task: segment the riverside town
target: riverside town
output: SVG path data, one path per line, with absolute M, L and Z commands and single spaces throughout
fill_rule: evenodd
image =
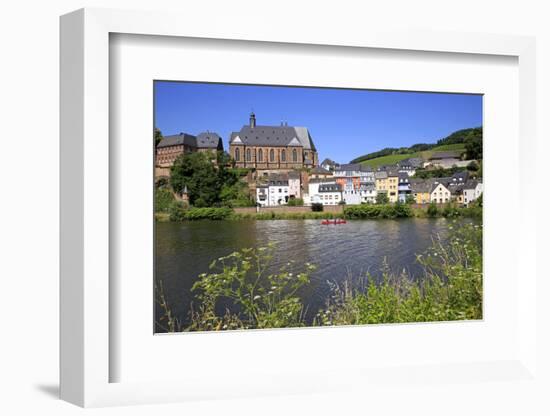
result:
M 155 163 L 155 332 L 204 331 L 482 319 L 482 244 L 483 176 L 482 97 L 473 95 L 416 93 L 164 82 L 155 86 L 156 99 L 154 141 Z M 275 123 L 273 114 L 292 110 L 293 124 L 284 119 Z M 419 140 L 435 123 L 443 134 Z M 243 106 L 230 106 L 229 99 L 244 101 Z

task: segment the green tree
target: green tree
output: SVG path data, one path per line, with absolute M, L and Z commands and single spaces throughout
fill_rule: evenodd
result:
M 376 203 L 380 205 L 383 204 L 388 204 L 389 202 L 389 198 L 386 192 L 379 192 L 376 197 Z
M 161 132 L 161 130 L 156 127 L 154 128 L 154 132 L 155 148 L 161 140 L 162 140 L 163 136 Z
M 406 202 L 408 204 L 414 204 L 416 202 L 414 196 L 412 194 L 408 194 L 406 197 L 405 203 Z
M 192 205 L 200 207 L 207 206 L 212 206 L 220 202 L 220 193 L 223 182 L 220 178 L 220 170 L 217 169 L 207 153 L 197 152 L 181 154 L 175 161 L 171 169 L 171 175 L 170 180 L 173 190 L 180 195 L 187 189 L 189 201 Z
M 481 160 L 483 157 L 483 150 L 482 137 L 477 135 L 470 135 L 465 141 L 466 154 L 466 158 L 469 159 Z

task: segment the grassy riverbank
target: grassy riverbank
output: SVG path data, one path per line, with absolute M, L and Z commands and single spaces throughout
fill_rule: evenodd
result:
M 323 211 L 317 212 L 310 211 L 308 207 L 304 207 L 304 211 L 296 212 L 273 211 L 247 212 L 236 212 L 231 208 L 226 207 L 194 208 L 186 208 L 182 205 L 173 205 L 168 212 L 157 212 L 154 217 L 158 221 L 177 221 L 213 220 L 286 220 L 323 219 L 385 219 L 443 217 L 450 218 L 463 217 L 482 218 L 482 207 L 478 205 L 467 207 L 459 207 L 449 204 L 439 206 L 432 204 L 426 207 L 412 207 L 406 204 L 389 204 L 381 205 L 363 204 L 343 207 L 342 212 L 327 212 Z
M 391 274 L 389 266 L 384 266 L 382 276 L 377 278 L 368 273 L 340 283 L 329 283 L 330 293 L 323 308 L 315 312 L 313 322 L 305 320 L 306 302 L 297 295 L 302 287 L 308 286 L 317 269 L 313 263 L 298 264 L 291 261 L 275 273 L 269 273 L 269 266 L 276 248 L 272 246 L 244 249 L 216 259 L 211 263 L 209 272 L 199 275 L 192 289 L 195 296 L 193 306 L 189 312 L 190 324 L 183 326 L 173 314 L 165 299 L 161 284 L 157 288 L 157 297 L 163 315 L 157 319 L 157 325 L 168 332 L 273 328 L 411 322 L 446 321 L 482 318 L 482 226 L 458 221 L 449 226 L 450 235 L 445 244 L 435 238 L 431 247 L 416 257 L 422 268 L 420 275 Z M 220 304 L 229 305 L 224 313 L 220 314 L 219 308 Z

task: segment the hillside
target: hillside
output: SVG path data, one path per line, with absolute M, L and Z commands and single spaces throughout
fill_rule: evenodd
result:
M 421 143 L 415 144 L 409 147 L 397 148 L 387 148 L 355 158 L 349 163 L 361 163 L 373 167 L 389 164 L 394 164 L 401 160 L 413 157 L 421 157 L 425 159 L 429 158 L 435 151 L 450 151 L 467 152 L 469 143 L 471 148 L 475 147 L 475 143 L 481 148 L 482 134 L 482 127 L 475 127 L 456 131 L 432 144 Z

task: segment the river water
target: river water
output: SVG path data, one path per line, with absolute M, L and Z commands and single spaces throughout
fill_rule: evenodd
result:
M 180 223 L 166 222 L 156 223 L 155 279 L 162 282 L 166 299 L 173 313 L 185 324 L 189 321 L 188 313 L 193 296 L 191 288 L 200 273 L 208 272 L 209 264 L 214 260 L 242 248 L 266 246 L 270 242 L 277 244 L 273 266 L 274 270 L 293 259 L 297 265 L 309 262 L 316 265 L 317 269 L 311 276 L 311 283 L 300 294 L 311 318 L 324 304 L 329 291 L 328 281 L 339 282 L 351 277 L 356 278 L 367 273 L 379 276 L 385 258 L 392 272 L 401 273 L 403 270 L 413 278 L 422 278 L 421 270 L 416 261 L 416 255 L 425 251 L 432 243 L 432 237 L 438 236 L 444 240 L 448 233 L 449 221 L 443 218 L 433 219 L 373 220 L 353 221 L 338 225 L 321 225 L 320 220 L 208 221 L 184 222 Z M 161 312 L 157 304 L 155 310 L 157 322 Z M 155 332 L 162 332 L 162 328 L 157 327 Z

